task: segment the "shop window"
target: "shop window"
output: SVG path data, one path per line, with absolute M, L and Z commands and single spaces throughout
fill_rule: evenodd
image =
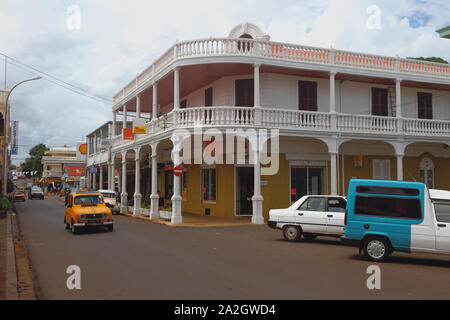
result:
M 306 195 L 322 195 L 324 192 L 325 183 L 324 174 L 324 167 L 302 167 L 292 166 L 291 169 L 291 202 L 295 202 L 303 196 Z
M 421 160 L 420 165 L 420 180 L 427 185 L 427 187 L 431 189 L 434 188 L 434 164 L 432 160 L 430 158 L 426 157 Z
M 214 168 L 208 168 L 206 169 L 202 169 L 202 195 L 203 201 L 216 201 L 216 169 Z
M 379 159 L 375 159 L 374 161 L 373 159 L 373 179 L 380 180 L 389 180 L 391 179 L 390 168 L 390 160 Z

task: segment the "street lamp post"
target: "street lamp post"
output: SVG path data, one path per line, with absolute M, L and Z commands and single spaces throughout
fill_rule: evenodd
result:
M 8 93 L 6 97 L 5 113 L 4 122 L 5 120 L 4 131 L 4 142 L 3 147 L 4 157 L 3 180 L 2 193 L 5 197 L 7 194 L 7 186 L 8 172 L 9 166 L 7 162 L 8 162 L 8 155 L 7 150 L 8 146 L 8 142 L 9 118 L 9 114 L 8 116 L 9 109 L 8 105 L 9 97 L 13 90 L 18 86 L 23 83 L 35 80 L 39 80 L 43 77 L 38 76 L 33 78 L 24 80 L 14 85 Z

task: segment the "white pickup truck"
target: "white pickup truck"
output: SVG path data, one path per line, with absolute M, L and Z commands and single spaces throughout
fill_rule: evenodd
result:
M 330 236 L 335 237 L 341 237 L 344 233 L 344 222 L 346 206 L 346 197 L 338 196 L 309 195 L 302 197 L 288 208 L 284 209 L 273 209 L 269 211 L 269 219 L 267 223 L 269 227 L 283 230 L 284 238 L 289 241 L 298 241 L 302 236 L 306 239 L 313 239 L 318 235 Z

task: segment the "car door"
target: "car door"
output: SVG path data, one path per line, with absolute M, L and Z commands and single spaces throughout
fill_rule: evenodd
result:
M 434 207 L 436 222 L 436 249 L 440 252 L 446 253 L 450 253 L 450 202 L 446 201 L 439 202 L 434 202 Z
M 346 206 L 346 202 L 343 198 L 337 197 L 329 197 L 327 200 L 327 225 L 326 229 L 327 233 L 331 234 L 342 235 L 344 234 L 344 223 Z
M 319 197 L 311 196 L 306 199 L 300 206 L 297 210 L 296 220 L 301 226 L 304 232 L 319 233 L 326 233 L 327 216 L 326 207 L 326 197 Z

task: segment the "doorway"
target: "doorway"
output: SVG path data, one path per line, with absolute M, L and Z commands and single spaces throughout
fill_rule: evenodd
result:
M 291 166 L 291 202 L 295 202 L 303 196 L 306 195 L 321 195 L 325 193 L 325 167 L 317 167 L 295 166 Z
M 235 185 L 235 207 L 236 215 L 252 215 L 252 200 L 254 189 L 254 167 L 235 167 L 235 178 L 236 176 Z

